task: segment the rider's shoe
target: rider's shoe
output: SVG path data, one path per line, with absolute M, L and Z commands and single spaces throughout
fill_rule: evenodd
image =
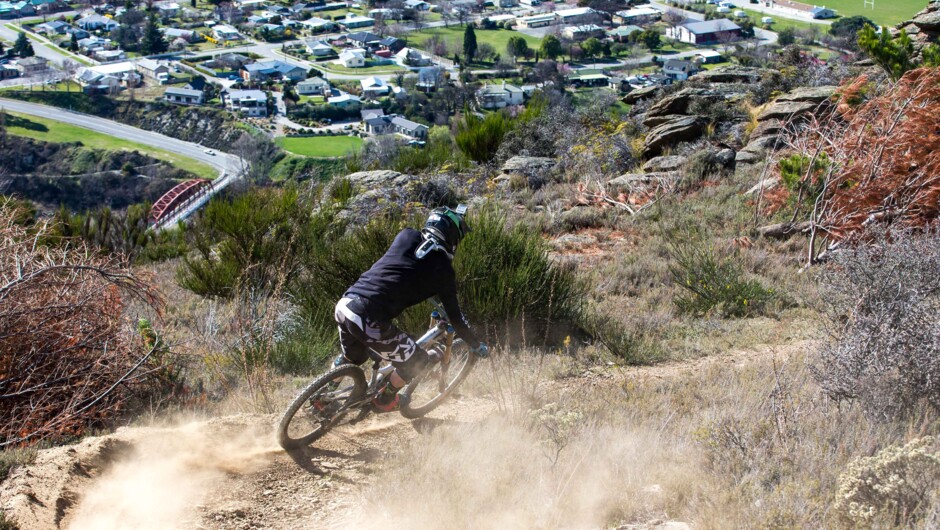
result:
M 398 390 L 393 387 L 390 383 L 386 383 L 381 393 L 372 400 L 373 408 L 378 412 L 392 412 L 399 409 L 400 401 Z

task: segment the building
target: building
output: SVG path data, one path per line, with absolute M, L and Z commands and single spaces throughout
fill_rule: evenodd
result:
M 650 6 L 641 6 L 635 8 L 619 11 L 613 15 L 612 20 L 615 24 L 625 25 L 626 24 L 632 24 L 636 25 L 653 22 L 660 20 L 662 16 L 662 12 Z
M 323 32 L 332 30 L 336 25 L 331 21 L 316 17 L 312 17 L 309 19 L 301 21 L 301 25 L 313 32 Z
M 675 81 L 682 81 L 687 80 L 690 76 L 699 71 L 698 65 L 693 61 L 677 59 L 667 59 L 663 65 L 662 69 L 662 73 Z
M 430 10 L 431 6 L 428 2 L 421 0 L 406 0 L 402 3 L 406 9 L 413 9 L 417 11 L 426 11 Z
M 346 35 L 346 39 L 351 45 L 368 50 L 378 49 L 384 37 L 371 32 L 354 32 Z
M 105 63 L 117 61 L 122 61 L 128 58 L 126 54 L 123 50 L 119 49 L 101 49 L 96 51 L 92 54 L 94 59 L 98 60 L 100 62 Z
M 153 4 L 153 7 L 157 9 L 161 16 L 168 17 L 175 17 L 179 15 L 181 9 L 180 5 L 176 2 L 170 1 L 161 1 Z
M 364 67 L 366 63 L 364 51 L 360 50 L 344 50 L 339 56 L 339 57 L 335 62 L 347 68 L 357 68 Z
M 0 80 L 12 79 L 18 77 L 20 74 L 19 70 L 16 66 L 8 64 L 0 64 Z
M 234 41 L 238 41 L 243 39 L 242 35 L 234 27 L 223 24 L 218 24 L 212 27 L 213 38 L 223 42 Z
M 389 36 L 384 38 L 379 41 L 379 46 L 380 50 L 384 50 L 388 51 L 392 54 L 396 53 L 405 47 L 405 41 L 396 37 Z
M 569 25 L 578 25 L 594 23 L 601 21 L 602 19 L 601 15 L 593 9 L 588 7 L 575 8 L 556 11 L 554 14 L 557 19 L 558 23 Z
M 66 34 L 70 25 L 62 21 L 52 21 L 39 24 L 34 28 L 38 31 L 46 35 L 62 35 Z
M 741 38 L 742 30 L 738 25 L 727 19 L 716 19 L 707 21 L 693 22 L 673 27 L 667 28 L 666 36 L 686 43 L 698 45 L 706 45 L 732 42 Z
M 602 87 L 610 85 L 610 77 L 602 72 L 594 70 L 595 71 L 577 71 L 568 75 L 567 80 L 574 87 Z
M 430 66 L 432 62 L 431 58 L 422 54 L 418 51 L 410 48 L 404 48 L 395 55 L 398 62 L 404 66 L 411 67 L 421 67 Z
M 16 66 L 22 76 L 27 77 L 41 74 L 47 71 L 49 67 L 45 58 L 37 56 L 33 56 L 16 60 Z
M 390 86 L 384 81 L 375 76 L 370 76 L 361 80 L 362 96 L 368 98 L 374 98 L 386 96 L 390 93 Z
M 498 109 L 514 105 L 520 105 L 524 103 L 524 92 L 518 87 L 504 83 L 497 85 L 486 85 L 477 91 L 476 97 L 479 104 L 483 109 Z
M 315 39 L 307 39 L 305 42 L 306 50 L 312 55 L 316 57 L 324 57 L 336 54 L 332 47 L 326 41 Z
M 77 44 L 80 50 L 87 53 L 92 53 L 99 50 L 107 49 L 111 44 L 111 40 L 95 36 L 91 36 L 86 38 L 77 40 Z
M 166 89 L 164 96 L 164 101 L 176 104 L 187 105 L 201 105 L 204 101 L 204 92 L 201 90 L 186 89 L 182 88 L 171 87 Z
M 261 61 L 244 65 L 240 72 L 241 76 L 245 81 L 252 82 L 261 82 L 269 80 L 275 80 L 284 79 L 292 81 L 300 81 L 306 78 L 307 74 L 307 70 L 302 67 L 293 65 L 279 60 L 270 60 L 268 61 Z
M 824 7 L 819 7 L 815 6 L 810 12 L 813 19 L 826 19 L 835 18 L 836 14 L 834 10 Z
M 300 82 L 296 85 L 296 89 L 299 94 L 305 96 L 320 96 L 329 97 L 331 88 L 330 83 L 325 78 L 319 77 L 313 77 Z
M 123 87 L 135 87 L 139 85 L 142 79 L 134 63 L 127 61 L 118 63 L 114 63 L 79 69 L 76 76 L 77 81 L 82 85 L 85 92 L 103 92 L 112 93 Z
M 701 58 L 701 64 L 714 64 L 723 62 L 725 59 L 718 51 L 714 50 L 702 50 L 701 52 L 697 53 L 697 57 Z
M 87 31 L 96 31 L 100 30 L 109 32 L 118 27 L 119 23 L 110 18 L 96 14 L 92 14 L 79 19 L 76 23 L 77 26 Z
M 611 38 L 617 41 L 622 42 L 626 41 L 634 32 L 643 32 L 643 29 L 638 26 L 632 25 L 622 25 L 607 31 L 607 35 Z
M 594 37 L 602 37 L 606 34 L 604 28 L 595 24 L 586 24 L 582 25 L 565 27 L 562 31 L 562 35 L 566 38 L 573 40 L 579 41 Z
M 545 27 L 553 25 L 557 23 L 557 20 L 554 14 L 550 13 L 548 14 L 534 15 L 526 17 L 517 18 L 518 27 L 530 29 Z
M 360 97 L 346 93 L 344 93 L 337 96 L 328 98 L 327 103 L 340 109 L 352 109 L 359 108 L 361 105 Z
M 136 65 L 136 69 L 147 82 L 158 84 L 165 84 L 169 81 L 170 75 L 170 65 L 165 61 L 160 61 L 144 58 L 137 61 Z
M 372 134 L 378 135 L 391 134 L 400 134 L 415 139 L 423 139 L 427 137 L 428 131 L 428 127 L 424 125 L 411 121 L 399 115 L 378 115 L 370 114 L 368 118 L 364 116 L 366 111 L 363 111 L 363 121 L 366 131 Z
M 361 120 L 365 121 L 373 118 L 386 116 L 383 108 L 376 108 L 374 109 L 362 109 L 360 112 Z
M 250 117 L 265 117 L 268 115 L 267 104 L 268 96 L 263 90 L 231 90 L 223 94 L 225 95 L 226 105 L 231 111 L 240 112 Z
M 374 19 L 370 17 L 358 16 L 350 14 L 346 18 L 336 21 L 347 30 L 374 26 Z

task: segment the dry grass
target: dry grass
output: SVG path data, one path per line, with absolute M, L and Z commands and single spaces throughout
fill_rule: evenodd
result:
M 561 377 L 567 371 L 582 371 L 577 362 L 523 355 L 483 367 L 468 384 L 500 403 L 515 403 L 484 422 L 443 424 L 415 446 L 398 449 L 364 495 L 378 504 L 369 506 L 373 520 L 356 523 L 387 528 L 590 528 L 673 519 L 688 522 L 698 528 L 834 528 L 844 524 L 832 510 L 839 487 L 839 476 L 854 459 L 922 434 L 930 423 L 874 424 L 854 407 L 839 407 L 827 399 L 812 379 L 804 362 L 809 353 L 793 347 L 765 352 L 755 358 L 730 356 L 721 361 L 623 371 L 615 368 L 589 370 L 574 377 Z

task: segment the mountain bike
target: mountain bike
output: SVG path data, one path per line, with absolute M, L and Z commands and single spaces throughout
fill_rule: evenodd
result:
M 372 400 L 382 392 L 383 384 L 395 368 L 370 350 L 372 362 L 371 373 L 367 383 L 366 372 L 359 365 L 343 364 L 335 367 L 320 376 L 302 391 L 289 406 L 278 426 L 278 440 L 280 445 L 287 450 L 308 446 L 337 426 L 361 421 L 374 411 Z M 467 377 L 477 360 L 477 355 L 460 339 L 455 338 L 454 328 L 450 324 L 441 307 L 431 313 L 430 328 L 415 342 L 425 349 L 436 347 L 442 354 L 440 362 L 430 365 L 424 373 L 414 379 L 399 392 L 401 416 L 411 419 L 420 418 L 439 406 Z

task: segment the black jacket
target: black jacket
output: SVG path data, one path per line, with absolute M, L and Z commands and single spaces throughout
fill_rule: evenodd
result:
M 407 308 L 434 296 L 438 296 L 448 317 L 458 336 L 473 348 L 481 342 L 471 329 L 458 304 L 455 274 L 451 261 L 443 251 L 433 251 L 420 260 L 415 255 L 415 251 L 423 240 L 420 232 L 409 228 L 401 231 L 385 254 L 348 289 L 348 293 L 357 295 L 365 301 L 366 317 L 376 321 L 390 320 L 397 317 Z

